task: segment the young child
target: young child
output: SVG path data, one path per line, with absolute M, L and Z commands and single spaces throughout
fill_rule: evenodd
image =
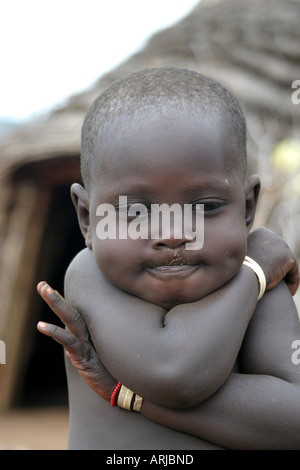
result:
M 100 95 L 88 112 L 83 126 L 81 163 L 84 186 L 73 184 L 71 192 L 87 247 L 71 263 L 65 278 L 65 300 L 44 283 L 39 284 L 38 291 L 67 326 L 66 330 L 41 322 L 38 330 L 64 345 L 68 358 L 66 362 L 70 404 L 70 429 L 69 448 L 74 449 L 211 449 L 215 448 L 252 449 L 299 448 L 300 410 L 300 368 L 292 362 L 292 342 L 300 337 L 299 319 L 291 296 L 297 288 L 299 281 L 297 265 L 286 244 L 272 232 L 262 229 L 249 233 L 253 222 L 260 183 L 256 175 L 246 179 L 246 139 L 243 113 L 233 96 L 217 82 L 191 71 L 170 68 L 145 70 L 121 79 Z M 111 220 L 103 210 L 123 218 L 125 208 L 120 206 L 120 196 L 126 196 L 126 228 L 137 217 L 136 234 L 142 233 L 143 220 L 151 220 L 153 206 L 162 204 L 194 207 L 193 229 L 197 223 L 198 204 L 204 207 L 204 245 L 197 249 L 188 249 L 194 241 L 183 230 L 181 236 L 174 218 L 170 217 L 170 234 L 150 233 L 145 237 L 120 236 L 121 219 L 117 218 L 115 232 L 107 232 L 107 238 L 99 237 L 99 222 Z M 259 264 L 244 263 L 246 254 Z M 280 281 L 286 276 L 287 283 Z

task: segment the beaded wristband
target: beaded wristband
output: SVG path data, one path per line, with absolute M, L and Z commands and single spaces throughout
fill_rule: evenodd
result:
M 257 300 L 257 301 L 261 299 L 265 292 L 266 288 L 266 280 L 265 275 L 262 269 L 258 263 L 248 256 L 246 256 L 244 262 L 242 263 L 252 269 L 255 273 L 258 279 L 260 288 L 259 289 L 259 294 Z
M 111 396 L 111 401 L 110 399 L 111 405 L 112 406 L 114 407 L 117 406 L 117 397 L 120 389 L 122 385 L 119 381 L 115 388 Z

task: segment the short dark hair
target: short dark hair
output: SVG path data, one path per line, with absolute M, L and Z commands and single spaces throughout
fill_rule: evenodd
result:
M 88 111 L 82 127 L 81 156 L 81 168 L 83 183 L 87 189 L 90 185 L 91 177 L 94 172 L 95 150 L 95 144 L 100 132 L 108 128 L 114 119 L 118 116 L 128 117 L 137 111 L 150 109 L 159 114 L 163 109 L 171 107 L 176 110 L 186 108 L 195 113 L 204 111 L 217 114 L 227 121 L 232 130 L 231 137 L 238 148 L 238 152 L 243 162 L 241 166 L 246 167 L 246 126 L 243 112 L 236 98 L 223 86 L 218 82 L 197 72 L 186 69 L 168 67 L 166 68 L 151 68 L 142 70 L 123 77 L 115 82 L 98 96 Z

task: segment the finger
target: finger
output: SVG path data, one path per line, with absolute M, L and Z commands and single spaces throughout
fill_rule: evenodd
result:
M 298 289 L 299 285 L 299 266 L 297 260 L 296 260 L 292 257 L 286 261 L 286 263 L 283 268 L 284 278 L 285 281 L 288 286 L 290 291 L 292 295 L 295 295 Z
M 50 337 L 58 343 L 62 345 L 68 353 L 68 354 L 76 356 L 77 358 L 82 356 L 84 349 L 81 342 L 69 331 L 56 325 L 51 324 L 40 321 L 37 326 L 37 329 L 43 334 Z
M 298 290 L 300 278 L 299 280 L 299 274 L 298 269 L 290 271 L 287 275 L 286 274 L 285 280 L 289 288 L 292 295 L 294 296 Z
M 80 339 L 85 339 L 89 334 L 86 325 L 78 311 L 71 306 L 58 292 L 53 290 L 47 283 L 43 281 L 38 284 L 37 289 L 39 293 L 51 309 L 61 320 L 74 335 Z

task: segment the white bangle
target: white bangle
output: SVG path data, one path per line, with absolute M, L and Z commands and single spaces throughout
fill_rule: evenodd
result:
M 244 262 L 242 263 L 252 269 L 255 273 L 258 279 L 259 285 L 260 286 L 259 293 L 257 300 L 257 301 L 261 299 L 265 292 L 266 288 L 266 280 L 265 275 L 262 269 L 258 263 L 254 260 L 248 256 L 246 256 Z

